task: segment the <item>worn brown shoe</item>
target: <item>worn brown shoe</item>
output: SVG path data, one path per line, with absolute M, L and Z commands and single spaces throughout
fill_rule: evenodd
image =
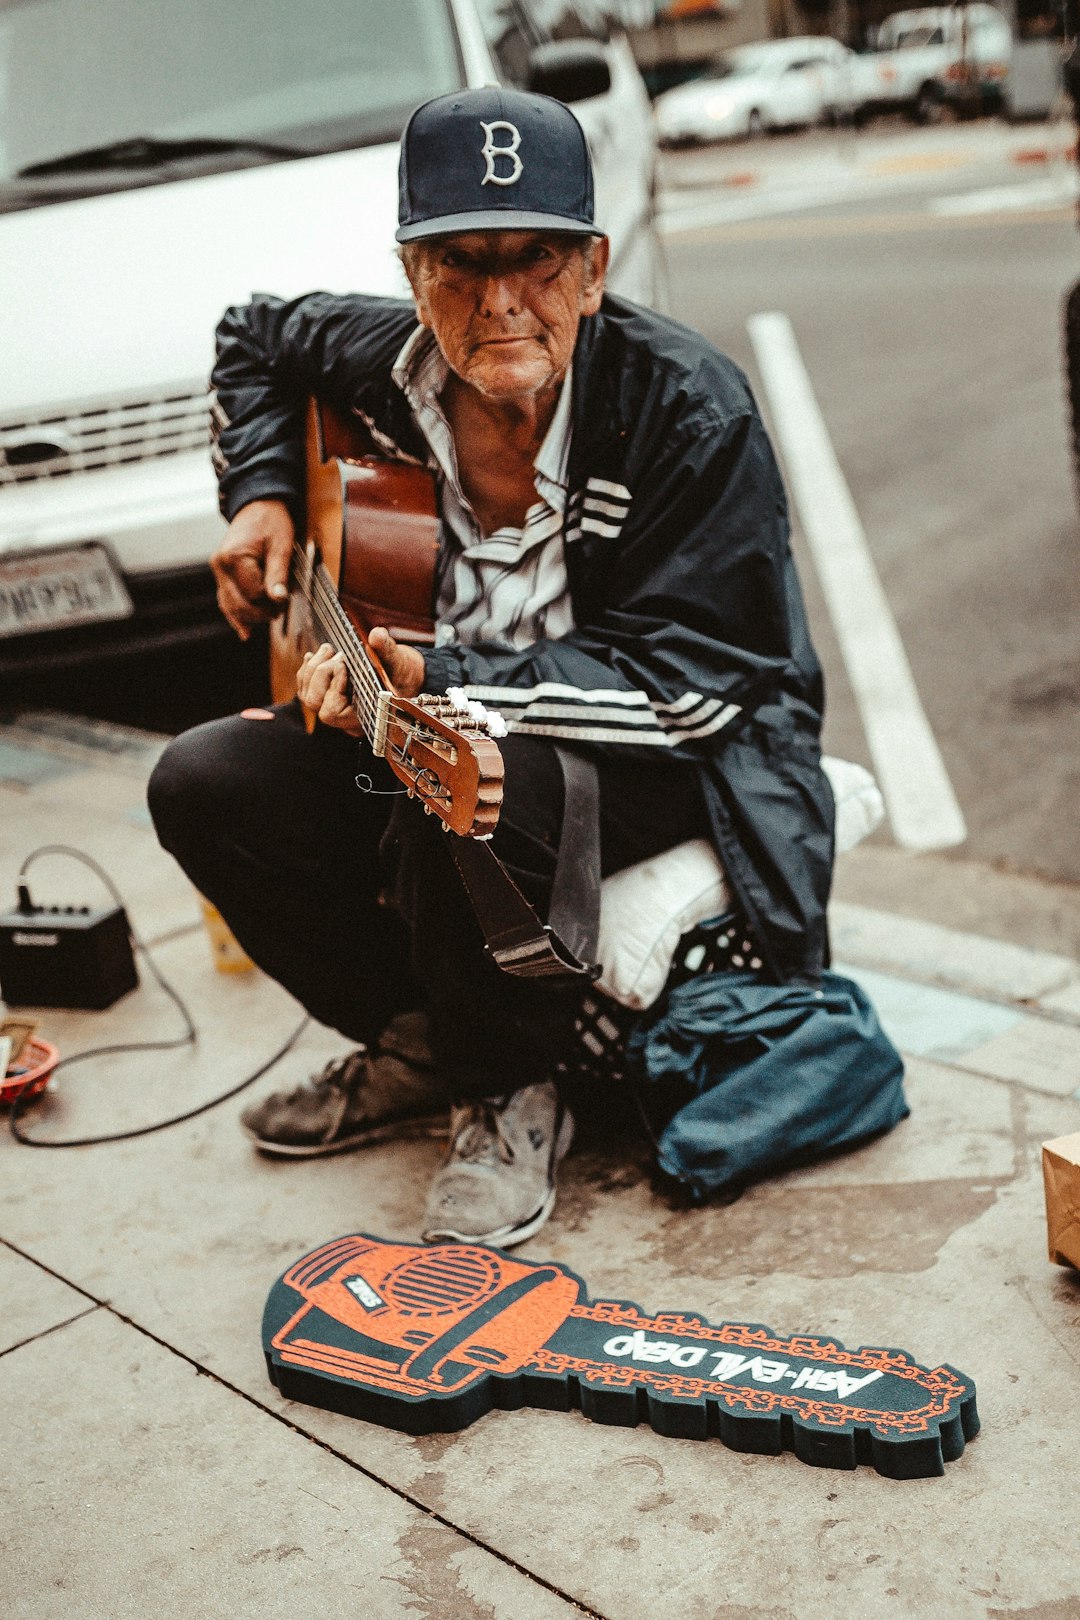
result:
M 361 1047 L 327 1064 L 323 1070 L 289 1092 L 276 1092 L 249 1106 L 240 1114 L 241 1123 L 261 1152 L 274 1156 L 311 1157 L 346 1151 L 393 1138 L 445 1135 L 450 1107 L 449 1093 L 437 1078 L 426 1037 L 427 1021 L 423 1013 L 406 1013 L 395 1018 L 384 1033 L 374 1054 Z
M 542 1227 L 554 1209 L 556 1173 L 572 1142 L 574 1123 L 551 1081 L 530 1085 L 505 1098 L 471 1102 L 453 1109 L 449 1157 L 431 1184 L 425 1209 L 423 1240 L 430 1243 L 450 1241 L 479 1242 L 507 1248 L 525 1241 Z

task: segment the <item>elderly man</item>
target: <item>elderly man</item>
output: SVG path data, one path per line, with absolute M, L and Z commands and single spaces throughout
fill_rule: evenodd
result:
M 284 601 L 295 517 L 302 505 L 304 400 L 311 392 L 360 417 L 385 455 L 426 464 L 436 476 L 441 524 L 436 645 L 423 650 L 371 635 L 395 688 L 405 696 L 462 687 L 506 716 L 504 806 L 492 846 L 541 917 L 549 911 L 566 800 L 559 748 L 596 765 L 601 870 L 605 875 L 697 835 L 713 839 L 773 980 L 814 979 L 826 959 L 824 916 L 832 859 L 832 801 L 817 749 L 823 690 L 788 549 L 785 499 L 771 450 L 744 377 L 696 333 L 603 292 L 609 243 L 595 231 L 591 167 L 583 131 L 567 107 L 541 96 L 487 88 L 445 96 L 415 111 L 401 140 L 399 242 L 414 301 L 314 294 L 289 302 L 263 296 L 223 318 L 214 378 L 221 505 L 230 527 L 214 563 L 222 611 L 242 637 Z M 436 822 L 406 802 L 385 839 L 396 783 L 360 742 L 342 660 L 326 645 L 304 660 L 298 702 L 320 722 L 308 736 L 298 704 L 275 708 L 272 723 L 238 717 L 196 728 L 167 749 L 150 787 L 160 840 L 222 912 L 249 953 L 320 1019 L 365 1044 L 305 1085 L 249 1108 L 244 1121 L 263 1151 L 305 1156 L 435 1127 L 452 1103 L 449 1157 L 434 1179 L 422 1224 L 424 1238 L 519 1243 L 546 1221 L 573 1127 L 553 1079 L 578 1007 L 575 995 L 501 972 L 491 960 Z M 380 791 L 358 792 L 358 774 Z

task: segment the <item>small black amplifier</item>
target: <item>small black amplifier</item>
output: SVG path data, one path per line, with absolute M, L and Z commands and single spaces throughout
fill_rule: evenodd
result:
M 0 915 L 0 994 L 9 1005 L 102 1010 L 139 984 L 126 911 L 117 905 L 106 908 L 33 906 L 22 889 L 19 908 Z

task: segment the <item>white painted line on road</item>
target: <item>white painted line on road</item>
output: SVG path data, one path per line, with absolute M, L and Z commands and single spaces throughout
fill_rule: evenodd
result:
M 696 198 L 667 195 L 662 204 L 657 223 L 661 233 L 668 237 L 698 229 L 788 214 L 796 214 L 831 205 L 839 206 L 899 195 L 916 190 L 922 177 L 901 176 L 890 184 L 877 179 L 842 174 L 815 181 L 810 179 L 762 192 L 752 190 L 712 191 Z
M 662 234 L 671 235 L 703 227 L 808 210 L 833 203 L 864 200 L 880 192 L 879 185 L 839 180 L 829 180 L 824 183 L 793 185 L 762 193 L 748 188 L 744 190 L 711 191 L 697 198 L 667 197 L 662 203 L 658 224 Z
M 914 682 L 903 645 L 867 544 L 865 533 L 834 451 L 787 315 L 773 312 L 751 316 L 747 325 L 770 405 L 795 500 L 846 665 L 896 842 L 912 851 L 953 847 L 966 839 L 966 826 Z
M 928 199 L 927 207 L 932 213 L 947 216 L 993 213 L 1040 208 L 1054 209 L 1075 201 L 1080 191 L 1080 177 L 1070 171 L 1023 183 Z

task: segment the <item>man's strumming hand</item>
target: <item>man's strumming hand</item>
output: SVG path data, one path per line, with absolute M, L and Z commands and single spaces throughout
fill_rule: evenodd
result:
M 275 616 L 288 596 L 288 576 L 294 536 L 294 524 L 287 506 L 280 500 L 259 500 L 246 504 L 230 523 L 222 545 L 209 561 L 217 583 L 217 599 L 220 610 L 241 640 L 247 640 L 253 628 Z

